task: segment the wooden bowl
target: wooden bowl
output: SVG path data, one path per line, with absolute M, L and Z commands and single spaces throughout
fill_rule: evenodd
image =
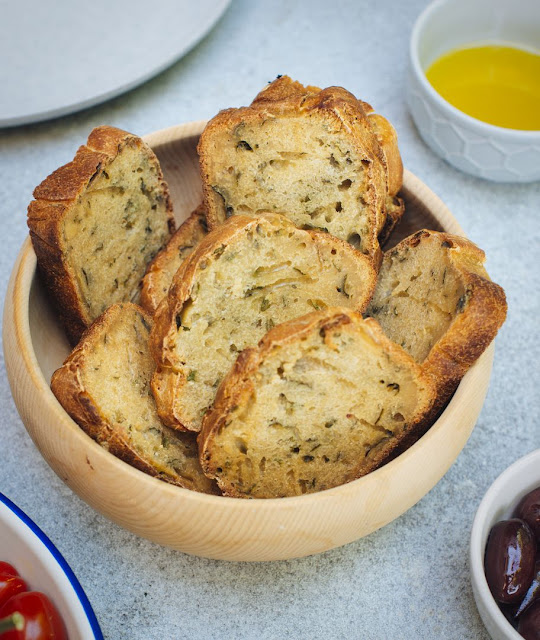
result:
M 207 495 L 176 487 L 144 474 L 119 460 L 89 438 L 65 412 L 49 388 L 51 375 L 69 353 L 68 343 L 50 308 L 36 273 L 36 257 L 28 239 L 21 250 L 13 270 L 5 302 L 3 331 L 6 367 L 14 399 L 24 424 L 41 453 L 60 478 L 91 506 L 119 525 L 152 541 L 192 554 L 219 559 L 252 561 L 286 559 L 319 553 L 363 537 L 395 519 L 422 498 L 444 475 L 469 438 L 484 401 L 492 365 L 493 347 L 489 348 L 466 375 L 446 409 L 426 434 L 408 450 L 387 465 L 351 483 L 317 493 L 283 499 L 249 500 Z M 200 201 L 201 193 L 196 146 L 204 121 L 177 126 L 145 137 L 159 158 L 169 184 L 178 221 L 182 221 Z M 463 231 L 444 204 L 417 178 L 406 170 L 402 193 L 408 210 L 395 241 L 420 228 L 428 228 L 463 235 Z

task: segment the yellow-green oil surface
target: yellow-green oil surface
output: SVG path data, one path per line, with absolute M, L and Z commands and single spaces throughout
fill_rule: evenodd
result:
M 540 130 L 540 54 L 508 46 L 487 45 L 453 50 L 438 58 L 426 71 L 427 78 L 436 91 L 447 101 L 461 111 L 475 118 L 500 127 L 525 130 Z

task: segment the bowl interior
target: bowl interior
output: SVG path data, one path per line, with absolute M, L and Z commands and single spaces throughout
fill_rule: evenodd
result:
M 24 579 L 30 589 L 43 592 L 50 598 L 60 612 L 70 638 L 94 638 L 99 639 L 103 637 L 91 606 L 80 584 L 65 560 L 49 539 L 30 518 L 8 499 L 0 493 L 0 539 L 2 543 L 2 560 L 10 562 Z
M 465 46 L 492 43 L 505 43 L 538 52 L 540 48 L 540 13 L 537 0 L 439 0 L 428 7 L 419 19 L 413 37 L 413 48 L 416 52 L 420 66 L 424 72 L 440 55 L 453 49 Z
M 272 560 L 299 557 L 328 550 L 365 536 L 396 518 L 420 500 L 444 475 L 467 441 L 481 409 L 488 386 L 494 347 L 489 348 L 467 374 L 447 407 L 436 422 L 420 440 L 390 463 L 360 479 L 333 489 L 291 498 L 267 500 L 246 500 L 201 494 L 164 483 L 141 472 L 114 457 L 87 436 L 63 410 L 49 388 L 50 377 L 69 352 L 68 344 L 49 305 L 36 271 L 35 254 L 27 240 L 14 267 L 4 309 L 4 346 L 6 367 L 14 399 L 25 426 L 44 457 L 57 474 L 84 500 L 107 517 L 127 529 L 160 544 L 200 556 L 231 560 Z M 200 203 L 201 193 L 196 146 L 204 122 L 183 125 L 149 135 L 146 140 L 158 155 L 171 191 L 177 221 L 181 221 Z M 393 243 L 422 227 L 464 235 L 461 227 L 439 198 L 415 176 L 406 170 L 402 192 L 407 208 L 406 218 L 393 238 Z

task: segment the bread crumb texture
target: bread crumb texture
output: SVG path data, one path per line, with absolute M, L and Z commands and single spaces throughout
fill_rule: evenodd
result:
M 257 349 L 246 350 L 222 384 L 213 410 L 206 415 L 200 439 L 201 462 L 206 473 L 217 480 L 223 492 L 230 496 L 268 498 L 299 495 L 323 490 L 351 481 L 380 466 L 401 440 L 412 431 L 433 403 L 433 389 L 430 381 L 408 354 L 385 337 L 377 323 L 371 319 L 365 320 L 350 310 L 334 308 L 283 324 L 266 335 Z
M 170 239 L 165 248 L 160 251 L 151 262 L 143 279 L 141 293 L 141 303 L 147 312 L 154 314 L 161 300 L 165 297 L 172 283 L 174 275 L 187 256 L 191 254 L 208 232 L 204 207 L 200 205 L 183 223 Z
M 217 488 L 202 472 L 198 459 L 197 442 L 192 434 L 176 432 L 161 424 L 150 388 L 150 382 L 155 366 L 148 347 L 151 319 L 139 306 L 129 303 L 112 305 L 92 326 L 61 368 L 52 377 L 51 388 L 68 413 L 93 438 L 112 453 L 132 465 L 154 476 L 180 486 L 204 492 L 215 493 Z
M 159 366 L 152 382 L 161 418 L 171 426 L 198 431 L 205 412 L 212 403 L 218 386 L 240 351 L 256 344 L 269 329 L 285 321 L 329 306 L 344 306 L 360 311 L 365 309 L 375 285 L 376 275 L 371 260 L 344 242 L 323 233 L 297 229 L 286 217 L 276 214 L 262 214 L 256 218 L 236 216 L 208 235 L 177 272 L 167 298 L 158 309 L 151 340 L 153 353 Z
M 441 396 L 448 396 L 466 372 L 492 341 L 505 318 L 507 306 L 504 292 L 501 287 L 491 281 L 483 265 L 485 258 L 484 252 L 467 239 L 446 233 L 422 230 L 405 239 L 384 256 L 374 296 L 366 313 L 378 320 L 388 337 L 401 346 L 436 379 Z
M 56 301 L 71 339 L 76 342 L 85 328 L 113 303 L 137 299 L 140 283 L 148 263 L 166 243 L 174 226 L 169 195 L 157 158 L 146 144 L 138 137 L 111 127 L 99 127 L 91 133 L 86 147 L 81 147 L 72 162 L 53 173 L 34 192 L 35 199 L 29 206 L 28 223 L 40 268 L 45 277 L 45 283 Z
M 389 197 L 389 184 L 394 189 L 402 187 L 402 168 L 395 131 L 383 117 L 370 118 L 371 107 L 340 87 L 332 87 L 322 90 L 315 87 L 305 87 L 284 76 L 277 79 L 257 96 L 250 107 L 222 111 L 210 121 L 202 135 L 198 147 L 209 223 L 212 228 L 234 214 L 257 215 L 261 212 L 272 211 L 285 214 L 299 227 L 320 229 L 349 242 L 361 251 L 376 258 L 379 253 L 378 235 L 386 220 L 386 204 Z M 393 174 L 389 182 L 388 167 Z

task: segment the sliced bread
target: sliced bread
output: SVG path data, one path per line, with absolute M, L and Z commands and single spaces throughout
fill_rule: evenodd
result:
M 381 257 L 378 236 L 386 219 L 385 209 L 388 193 L 386 161 L 375 131 L 376 127 L 366 113 L 362 102 L 340 86 L 321 90 L 316 87 L 305 87 L 283 75 L 260 93 L 249 107 L 223 110 L 210 121 L 201 136 L 198 147 L 205 202 L 210 229 L 215 227 L 233 214 L 257 215 L 261 211 L 272 211 L 286 214 L 298 227 L 321 229 L 351 243 L 376 261 Z M 387 155 L 391 155 L 393 146 L 387 145 Z
M 284 216 L 277 214 L 261 214 L 257 217 L 235 216 L 206 236 L 195 250 L 182 264 L 175 276 L 168 295 L 158 308 L 151 336 L 151 349 L 158 366 L 152 384 L 160 416 L 165 423 L 175 428 L 199 431 L 203 414 L 212 403 L 218 386 L 239 352 L 247 346 L 256 345 L 265 332 L 277 324 L 317 309 L 338 305 L 361 311 L 367 306 L 375 285 L 376 273 L 371 260 L 346 243 L 326 233 L 298 229 Z
M 483 265 L 485 258 L 484 252 L 467 239 L 446 233 L 422 230 L 406 238 L 385 254 L 379 275 L 376 290 L 366 313 L 378 321 L 388 337 L 403 347 L 437 382 L 439 402 L 447 400 L 465 373 L 492 341 L 505 318 L 507 306 L 503 289 L 491 281 Z
M 92 324 L 62 367 L 54 373 L 51 383 L 52 390 L 66 411 L 86 433 L 113 454 L 133 466 L 149 474 L 176 485 L 205 493 L 218 493 L 215 484 L 203 475 L 198 459 L 197 443 L 193 434 L 175 432 L 160 423 L 149 384 L 154 370 L 154 363 L 148 350 L 148 339 L 152 319 L 140 307 L 131 303 L 120 303 L 112 306 Z
M 197 246 L 208 231 L 204 208 L 201 204 L 178 229 L 171 238 L 165 248 L 157 254 L 148 267 L 142 283 L 141 296 L 141 303 L 147 312 L 154 314 L 160 302 L 166 295 L 172 282 L 174 275 L 183 261 Z
M 387 192 L 385 209 L 386 217 L 383 227 L 379 233 L 378 240 L 382 248 L 388 240 L 393 231 L 403 216 L 405 211 L 404 202 L 398 195 L 403 183 L 403 167 L 398 145 L 397 134 L 394 128 L 384 117 L 374 112 L 373 108 L 368 103 L 362 102 L 364 110 L 368 117 L 368 122 L 378 141 L 385 160 L 387 172 Z
M 36 188 L 28 210 L 28 226 L 44 283 L 57 307 L 58 313 L 72 344 L 76 343 L 84 330 L 112 303 L 136 299 L 147 264 L 167 242 L 174 227 L 171 200 L 157 159 L 152 151 L 139 137 L 112 127 L 102 126 L 92 131 L 85 146 L 80 147 L 73 161 L 55 171 Z
M 431 380 L 404 350 L 386 337 L 376 322 L 344 308 L 332 308 L 289 321 L 271 330 L 261 341 L 258 347 L 244 350 L 220 386 L 213 410 L 206 415 L 199 439 L 202 470 L 217 481 L 224 494 L 237 497 L 274 498 L 315 492 L 345 483 L 366 474 L 384 463 L 403 438 L 409 437 L 429 411 L 434 395 Z

